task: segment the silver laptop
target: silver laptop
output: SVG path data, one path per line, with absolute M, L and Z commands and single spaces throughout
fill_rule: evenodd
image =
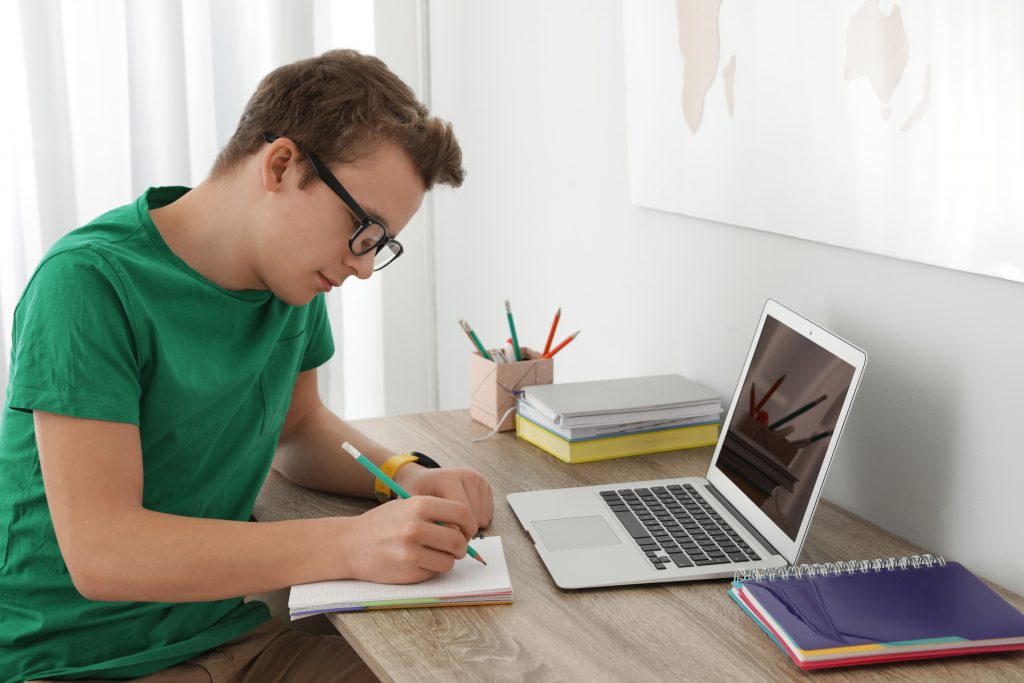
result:
M 733 577 L 738 570 L 794 565 L 805 540 L 821 490 L 866 363 L 866 353 L 770 299 L 762 313 L 706 476 L 633 482 L 509 494 L 507 500 L 529 535 L 557 585 L 565 589 Z

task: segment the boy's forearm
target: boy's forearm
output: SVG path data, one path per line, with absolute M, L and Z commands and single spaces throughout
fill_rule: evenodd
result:
M 314 581 L 345 578 L 349 575 L 343 547 L 351 519 L 331 518 L 260 523 L 204 519 L 158 513 L 140 508 L 137 512 L 120 515 L 102 525 L 102 531 L 82 540 L 89 544 L 88 559 L 79 565 L 73 577 L 80 592 L 89 599 L 109 601 L 197 602 L 236 597 Z
M 341 447 L 342 441 L 349 441 L 372 461 L 379 464 L 392 455 L 392 451 L 377 443 L 341 419 L 324 406 L 320 406 L 280 438 L 274 460 L 274 467 L 290 480 L 307 488 L 344 495 L 368 498 L 373 497 L 374 477 L 357 464 Z

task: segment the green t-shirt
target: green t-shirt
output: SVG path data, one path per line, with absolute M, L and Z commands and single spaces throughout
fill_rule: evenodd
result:
M 101 602 L 84 599 L 73 586 L 54 534 L 40 471 L 31 410 L 139 425 L 144 471 L 144 508 L 176 515 L 246 521 L 269 469 L 298 373 L 324 364 L 334 350 L 323 294 L 302 308 L 286 304 L 266 291 L 227 291 L 199 275 L 168 248 L 147 213 L 185 194 L 188 188 L 151 188 L 133 203 L 114 210 L 62 238 L 42 260 L 15 310 L 9 383 L 0 430 L 0 681 L 56 677 L 137 677 L 182 662 L 254 628 L 269 617 L 264 604 L 238 598 L 198 603 Z

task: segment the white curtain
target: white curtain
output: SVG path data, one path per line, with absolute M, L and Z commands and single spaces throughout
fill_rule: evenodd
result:
M 6 28 L 0 51 L 4 104 L 0 109 L 0 131 L 7 143 L 7 161 L 0 166 L 0 396 L 6 392 L 13 312 L 23 288 L 42 256 L 57 238 L 109 209 L 129 202 L 149 186 L 173 184 L 195 185 L 204 179 L 219 149 L 227 142 L 247 101 L 261 77 L 277 66 L 340 46 L 375 53 L 374 0 L 13 0 L 0 3 L 0 24 Z M 368 281 L 349 283 L 328 302 L 339 356 L 320 376 L 323 396 L 333 409 L 351 418 L 385 413 L 380 277 Z

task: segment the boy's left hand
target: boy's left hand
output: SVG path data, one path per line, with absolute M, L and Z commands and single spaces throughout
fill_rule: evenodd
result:
M 410 463 L 399 468 L 394 477 L 395 481 L 412 495 L 425 495 L 452 500 L 466 504 L 474 515 L 480 528 L 485 528 L 490 525 L 493 515 L 493 494 L 490 485 L 482 475 L 473 469 L 465 468 L 426 468 L 415 463 Z

